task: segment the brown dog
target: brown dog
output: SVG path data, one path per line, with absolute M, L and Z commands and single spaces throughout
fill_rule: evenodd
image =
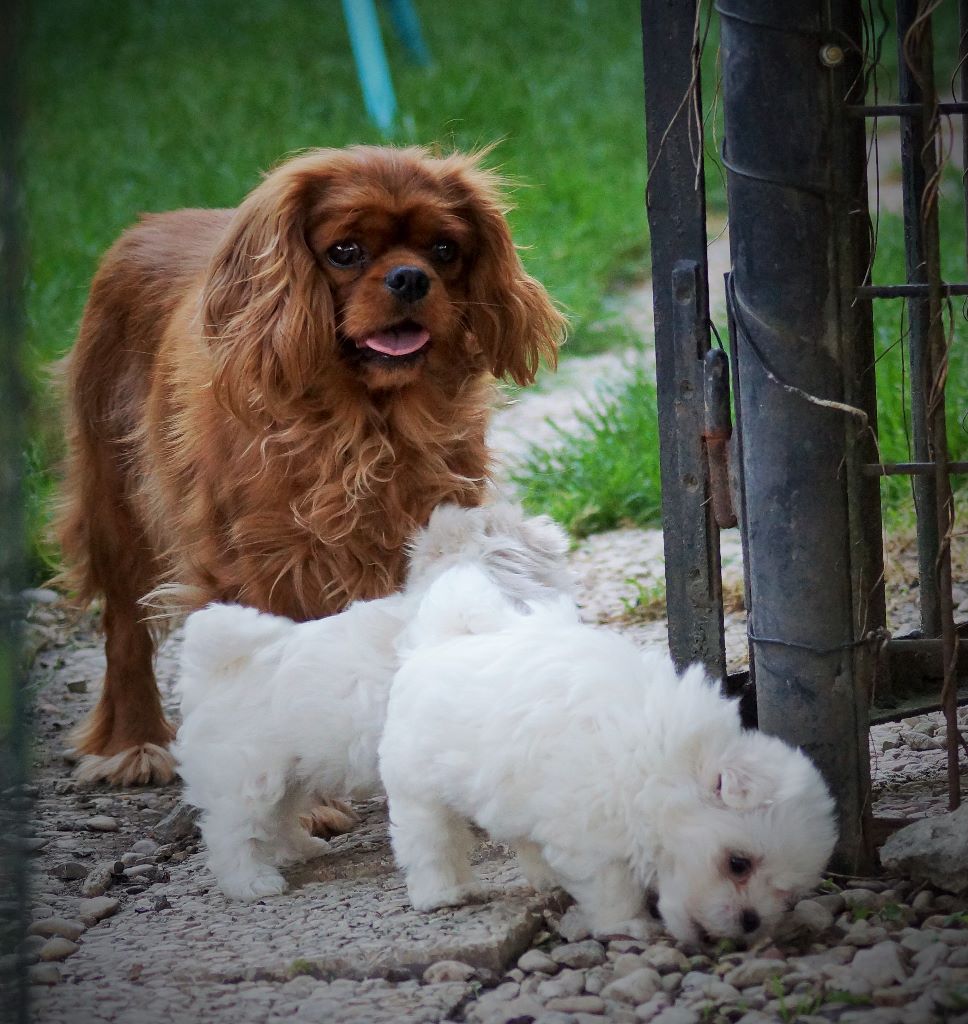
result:
M 541 286 L 524 271 L 509 235 L 495 177 L 468 156 L 433 157 L 423 149 L 358 148 L 313 151 L 279 167 L 234 210 L 186 210 L 145 217 L 106 254 L 93 283 L 76 345 L 67 360 L 69 457 L 58 535 L 69 568 L 65 575 L 84 601 L 102 595 L 107 667 L 101 700 L 76 735 L 79 777 L 129 785 L 171 778 L 170 726 L 165 719 L 153 673 L 153 641 L 141 602 L 150 592 L 176 587 L 185 607 L 230 600 L 301 620 L 338 612 L 352 600 L 386 595 L 401 583 L 406 539 L 440 501 L 479 504 L 489 472 L 485 436 L 494 375 L 531 383 L 542 356 L 553 364 L 564 323 Z

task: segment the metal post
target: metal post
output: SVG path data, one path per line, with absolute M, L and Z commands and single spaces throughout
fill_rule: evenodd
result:
M 725 678 L 725 657 L 718 532 L 713 515 L 703 442 L 704 422 L 704 354 L 709 348 L 705 205 L 698 42 L 696 36 L 698 6 L 693 0 L 641 0 L 645 83 L 648 166 L 647 204 L 651 239 L 664 544 L 670 649 L 678 667 L 701 660 L 716 677 Z
M 838 802 L 841 836 L 835 862 L 853 870 L 868 863 L 869 776 L 867 707 L 873 683 L 874 658 L 865 646 L 864 635 L 880 623 L 877 501 L 860 468 L 869 451 L 873 410 L 870 305 L 855 295 L 867 268 L 863 126 L 847 118 L 845 106 L 861 78 L 855 57 L 841 41 L 860 38 L 859 6 L 846 0 L 792 0 L 777 6 L 756 0 L 719 0 L 732 270 L 730 292 L 738 381 L 737 418 L 742 434 L 742 513 L 748 557 L 751 661 L 755 668 L 759 728 L 803 747 L 821 768 Z
M 908 299 L 912 437 L 914 461 L 930 461 L 930 434 L 928 405 L 932 324 L 940 315 L 939 294 L 930 295 L 940 281 L 936 207 L 933 217 L 925 217 L 925 192 L 937 169 L 934 143 L 927 145 L 930 127 L 923 116 L 901 117 L 901 142 L 903 201 L 907 282 L 928 286 L 929 294 Z M 919 20 L 919 0 L 897 0 L 899 98 L 902 103 L 918 105 L 935 103 L 930 20 Z M 934 479 L 916 476 L 912 483 L 916 507 L 919 568 L 919 599 L 922 635 L 933 637 L 941 636 L 941 612 L 937 573 L 940 544 L 938 525 L 938 500 Z

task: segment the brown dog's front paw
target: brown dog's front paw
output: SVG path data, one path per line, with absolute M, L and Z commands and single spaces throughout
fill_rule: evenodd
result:
M 351 831 L 360 820 L 359 816 L 346 802 L 336 799 L 328 799 L 315 807 L 307 814 L 301 816 L 300 820 L 304 827 L 313 835 L 321 838 L 328 839 Z

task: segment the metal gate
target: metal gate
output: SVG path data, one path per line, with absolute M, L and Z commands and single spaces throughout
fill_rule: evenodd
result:
M 642 0 L 648 163 L 647 203 L 651 236 L 669 634 L 673 657 L 681 665 L 700 659 L 742 700 L 746 719 L 808 750 L 824 773 L 838 800 L 842 833 L 836 861 L 847 870 L 869 865 L 876 828 L 870 812 L 869 725 L 942 705 L 948 724 L 949 806 L 960 800 L 956 703 L 967 698 L 968 623 L 954 623 L 950 547 L 955 509 L 949 477 L 968 465 L 949 461 L 945 424 L 945 385 L 953 296 L 968 295 L 968 285 L 944 283 L 939 264 L 937 140 L 940 116 L 968 117 L 968 0 L 960 0 L 959 100 L 939 104 L 934 84 L 931 14 L 938 0 L 897 0 L 898 103 L 868 104 L 878 45 L 871 12 L 860 0 L 787 0 L 717 0 L 724 130 L 721 160 L 726 172 L 731 261 L 727 282 L 729 355 L 710 343 L 700 50 L 712 13 L 694 0 Z M 879 476 L 911 474 L 917 515 L 921 630 L 895 638 L 886 631 Z M 867 193 L 867 129 L 887 117 L 901 119 L 907 281 L 885 284 L 872 282 L 873 228 Z M 913 460 L 885 465 L 878 450 L 872 302 L 907 302 Z M 739 519 L 748 619 L 749 672 L 726 676 L 718 532 Z M 736 426 L 730 429 L 730 383 Z

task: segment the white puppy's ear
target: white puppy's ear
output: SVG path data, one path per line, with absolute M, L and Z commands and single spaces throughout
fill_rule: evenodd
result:
M 716 782 L 716 796 L 719 802 L 730 809 L 747 811 L 766 806 L 773 802 L 776 792 L 776 781 L 759 766 L 748 763 L 736 762 L 721 767 Z

